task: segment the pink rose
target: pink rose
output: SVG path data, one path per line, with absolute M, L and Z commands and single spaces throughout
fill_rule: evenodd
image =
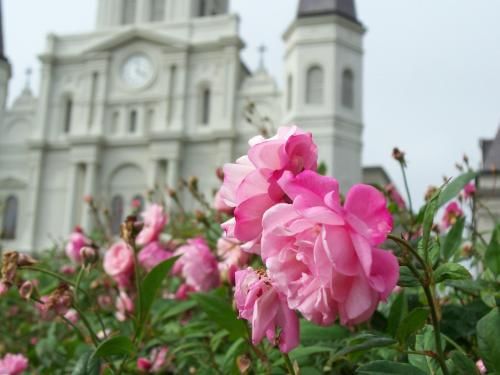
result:
M 476 192 L 476 188 L 473 182 L 469 182 L 471 183 L 466 184 L 463 190 L 463 194 L 466 199 L 474 197 L 474 196 Z
M 70 239 L 65 248 L 66 254 L 74 263 L 81 263 L 82 259 L 80 252 L 81 248 L 91 245 L 92 241 L 85 236 L 80 227 L 76 227 L 74 232 L 70 235 Z
M 175 299 L 180 300 L 187 300 L 190 293 L 195 292 L 195 289 L 191 286 L 186 284 L 186 283 L 182 283 L 184 284 L 181 284 L 174 295 Z
M 151 370 L 152 365 L 151 361 L 148 359 L 143 357 L 139 357 L 137 361 L 137 368 L 139 372 L 144 373 L 149 373 L 150 368 Z
M 448 204 L 445 209 L 445 212 L 442 219 L 442 225 L 443 229 L 446 229 L 455 224 L 458 218 L 462 217 L 464 213 L 456 201 L 455 203 L 455 201 Z
M 391 253 L 378 248 L 385 240 L 392 227 L 392 217 L 386 207 L 386 201 L 382 193 L 369 185 L 356 185 L 348 192 L 344 206 L 340 204 L 338 182 L 332 178 L 324 177 L 312 171 L 306 171 L 295 177 L 290 174 L 284 175 L 280 183 L 289 197 L 293 200 L 293 204 L 279 204 L 266 211 L 263 219 L 262 256 L 274 285 L 286 297 L 289 308 L 299 310 L 305 318 L 321 325 L 330 325 L 339 315 L 342 324 L 351 325 L 367 320 L 373 313 L 381 300 L 385 300 L 394 288 L 399 276 L 399 267 L 396 257 Z
M 476 362 L 476 366 L 481 375 L 486 374 L 487 374 L 487 369 L 482 359 L 480 359 Z
M 79 319 L 79 315 L 77 311 L 73 309 L 69 309 L 64 316 L 64 317 L 72 323 L 75 324 L 77 323 Z
M 232 207 L 226 204 L 221 195 L 220 189 L 216 194 L 214 198 L 214 201 L 213 205 L 214 209 L 218 211 L 223 213 L 232 214 L 234 210 L 234 207 Z
M 142 267 L 144 267 L 148 272 L 160 263 L 170 258 L 173 254 L 169 251 L 164 248 L 160 242 L 154 241 L 145 246 L 138 254 L 138 260 Z
M 145 245 L 158 239 L 165 225 L 167 224 L 168 218 L 164 210 L 163 206 L 157 204 L 153 204 L 141 214 L 144 220 L 144 227 L 137 237 L 136 242 L 139 245 Z
M 121 286 L 126 286 L 129 284 L 134 272 L 134 261 L 133 250 L 125 242 L 121 241 L 111 246 L 111 247 L 105 254 L 103 264 L 104 271 L 116 281 Z
M 159 373 L 162 370 L 166 363 L 167 356 L 169 349 L 165 346 L 161 346 L 163 347 L 158 347 L 153 349 L 151 353 L 152 363 L 151 372 L 155 373 Z
M 22 374 L 28 367 L 28 359 L 24 355 L 20 354 L 13 354 L 7 353 L 0 361 L 0 374 L 5 375 L 15 375 Z
M 186 284 L 192 287 L 196 291 L 208 291 L 219 286 L 220 282 L 217 260 L 210 250 L 204 239 L 200 238 L 196 238 L 187 241 L 186 245 L 180 247 L 176 250 L 175 255 L 181 255 L 174 266 L 173 273 L 182 275 L 186 279 Z
M 313 142 L 311 133 L 307 133 L 294 126 L 279 128 L 277 135 L 268 139 L 258 136 L 249 141 L 250 149 L 247 156 L 240 157 L 234 164 L 225 164 L 224 169 L 224 182 L 220 190 L 220 195 L 226 205 L 235 208 L 234 214 L 235 218 L 224 223 L 223 227 L 228 237 L 234 237 L 244 243 L 243 248 L 247 251 L 259 253 L 260 249 L 260 239 L 262 232 L 262 218 L 265 211 L 276 204 L 285 201 L 286 196 L 277 182 L 284 172 L 288 171 L 294 175 L 306 170 L 317 170 L 317 147 Z
M 116 301 L 116 308 L 117 310 L 115 315 L 118 321 L 125 321 L 129 315 L 129 314 L 133 313 L 134 309 L 134 303 L 127 293 L 124 291 L 120 291 Z
M 266 336 L 270 342 L 274 344 L 277 339 L 281 351 L 287 353 L 299 345 L 299 321 L 295 312 L 288 308 L 285 298 L 273 287 L 270 279 L 266 276 L 255 272 L 252 268 L 236 271 L 235 301 L 240 317 L 250 322 L 252 326 L 252 341 L 255 346 Z M 278 328 L 280 331 L 279 336 L 276 335 Z
M 240 244 L 236 239 L 230 238 L 220 238 L 217 243 L 217 254 L 220 260 L 219 265 L 219 270 L 223 275 L 227 276 L 228 281 L 232 284 L 234 284 L 234 275 L 237 270 L 241 269 L 246 266 L 249 260 L 250 256 L 247 252 L 242 251 Z

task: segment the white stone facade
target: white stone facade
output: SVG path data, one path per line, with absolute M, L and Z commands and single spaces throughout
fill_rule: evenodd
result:
M 361 180 L 362 90 L 362 42 L 364 30 L 361 25 L 334 14 L 295 20 L 285 34 L 286 51 L 284 69 L 286 86 L 283 95 L 273 79 L 263 69 L 251 74 L 239 57 L 243 42 L 239 37 L 239 16 L 228 13 L 228 1 L 165 0 L 164 4 L 149 0 L 99 0 L 96 30 L 76 35 L 48 35 L 46 49 L 41 56 L 41 83 L 38 99 L 27 88 L 10 109 L 0 108 L 0 202 L 4 202 L 3 227 L 6 220 L 5 207 L 9 198 L 15 197 L 17 208 L 15 235 L 4 235 L 0 242 L 2 246 L 25 250 L 46 248 L 55 239 L 63 239 L 77 223 L 89 230 L 93 222 L 81 197 L 89 195 L 111 207 L 113 197 L 121 196 L 126 214 L 133 198 L 154 187 L 176 187 L 179 177 L 199 176 L 200 188 L 209 196 L 218 185 L 215 168 L 246 152 L 248 138 L 256 134 L 256 129 L 245 120 L 244 109 L 248 100 L 256 103 L 258 110 L 275 124 L 296 123 L 313 132 L 320 151 L 320 158 L 345 187 Z M 10 66 L 2 61 L 0 68 L 0 103 L 6 103 Z M 134 22 L 123 24 L 124 20 L 132 15 Z M 125 11 L 124 6 L 134 7 Z

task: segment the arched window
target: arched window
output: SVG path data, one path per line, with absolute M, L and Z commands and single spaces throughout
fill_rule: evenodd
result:
M 201 112 L 201 116 L 200 117 L 202 126 L 203 125 L 208 125 L 210 122 L 211 97 L 211 92 L 209 88 L 204 88 L 201 92 L 201 109 L 200 107 Z
M 287 109 L 290 110 L 292 109 L 293 103 L 293 79 L 292 75 L 289 75 L 287 81 Z
M 71 97 L 67 97 L 64 101 L 64 118 L 63 129 L 66 134 L 70 133 L 71 129 L 72 118 L 73 106 L 73 101 Z
M 165 0 L 150 0 L 150 21 L 153 22 L 159 22 L 164 21 L 165 17 Z
M 198 3 L 198 15 L 199 17 L 203 17 L 207 15 L 207 1 L 205 0 L 199 0 Z
M 115 111 L 112 115 L 111 128 L 111 133 L 113 134 L 117 134 L 119 131 L 119 127 L 120 115 L 119 111 Z
M 353 109 L 354 105 L 354 77 L 353 72 L 349 69 L 345 69 L 342 74 L 341 100 L 344 107 Z
M 129 116 L 129 132 L 131 133 L 135 133 L 137 129 L 137 111 L 135 110 L 131 110 Z
M 18 213 L 18 199 L 14 196 L 9 196 L 6 200 L 3 215 L 2 229 L 1 236 L 2 239 L 7 239 L 12 240 L 16 238 L 17 221 Z
M 323 100 L 324 83 L 323 72 L 322 68 L 318 66 L 314 66 L 309 68 L 307 72 L 306 83 L 306 104 L 322 104 Z
M 111 225 L 112 233 L 116 235 L 120 234 L 120 227 L 123 220 L 124 203 L 122 195 L 117 195 L 112 198 L 111 205 Z
M 123 2 L 122 15 L 122 23 L 123 25 L 130 24 L 134 23 L 136 18 L 136 0 L 122 0 Z

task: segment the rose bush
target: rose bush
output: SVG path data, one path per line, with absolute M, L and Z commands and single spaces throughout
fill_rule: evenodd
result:
M 210 200 L 198 189 L 198 179 L 183 180 L 177 189 L 164 187 L 147 195 L 151 198 L 143 212 L 139 212 L 143 201 L 137 200 L 121 226 L 120 238 L 112 237 L 105 211 L 93 197 L 84 197 L 94 218 L 94 228 L 76 228 L 64 245 L 29 255 L 3 248 L 0 284 L 0 374 L 288 374 L 499 374 L 500 322 L 500 225 L 490 233 L 478 232 L 473 211 L 482 204 L 473 181 L 476 176 L 465 157 L 460 175 L 440 187 L 429 188 L 424 206 L 415 212 L 410 195 L 405 200 L 394 185 L 376 186 L 357 184 L 343 191 L 334 177 L 322 175 L 313 135 L 295 126 L 281 127 L 275 136 L 252 138 L 248 153 L 216 172 L 223 184 Z M 392 154 L 403 170 L 406 184 L 406 154 L 396 148 Z M 197 203 L 191 213 L 181 203 L 190 197 Z

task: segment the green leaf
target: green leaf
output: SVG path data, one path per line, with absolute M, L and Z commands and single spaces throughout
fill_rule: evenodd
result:
M 142 282 L 140 287 L 141 291 L 141 309 L 138 313 L 140 324 L 143 325 L 145 321 L 158 292 L 161 287 L 163 281 L 170 271 L 176 261 L 180 257 L 172 257 L 153 268 L 146 276 Z
M 356 371 L 356 374 L 361 375 L 426 375 L 426 373 L 419 369 L 409 364 L 403 363 L 399 363 L 387 361 L 379 360 L 381 361 L 375 361 L 362 366 Z
M 462 241 L 463 231 L 464 231 L 465 219 L 464 217 L 460 217 L 457 221 L 447 234 L 443 243 L 441 247 L 441 254 L 444 260 L 447 261 L 454 255 L 459 248 Z
M 432 325 L 426 325 L 416 337 L 415 342 L 415 351 L 429 351 L 436 352 L 436 347 L 434 335 L 434 330 Z M 413 354 L 410 354 L 408 357 L 410 363 L 424 371 L 428 374 L 436 374 L 440 371 L 440 367 L 438 361 L 432 357 Z M 444 338 L 442 341 L 442 347 L 444 347 Z
M 418 280 L 413 274 L 407 266 L 401 266 L 400 269 L 400 275 L 398 283 L 399 286 L 404 287 L 416 287 L 420 286 L 420 284 Z
M 94 357 L 92 351 L 87 351 L 79 358 L 75 365 L 71 374 L 74 375 L 100 375 L 100 367 L 101 363 L 99 359 Z
M 237 357 L 245 352 L 248 348 L 247 342 L 244 338 L 240 338 L 234 342 L 231 346 L 226 353 L 224 357 L 223 364 L 224 373 L 230 374 L 235 372 L 237 366 L 236 361 Z
M 397 343 L 394 339 L 386 337 L 373 337 L 359 344 L 349 346 L 338 352 L 335 356 L 337 358 L 343 357 L 350 353 L 360 352 L 377 348 L 393 345 Z
M 489 373 L 500 372 L 500 312 L 499 308 L 495 308 L 478 322 L 477 327 L 477 337 L 480 356 L 483 360 L 489 372 Z
M 194 301 L 188 300 L 186 301 L 177 302 L 177 303 L 166 310 L 166 312 L 161 315 L 161 319 L 164 320 L 174 317 L 195 307 L 196 306 L 196 302 Z
M 134 346 L 130 338 L 125 336 L 114 336 L 100 343 L 93 354 L 93 357 L 99 358 L 117 355 L 123 356 L 127 356 L 131 355 L 134 351 Z
M 450 358 L 447 363 L 449 369 L 452 374 L 461 375 L 479 375 L 478 369 L 475 364 L 472 360 L 462 353 L 458 351 L 453 351 L 450 356 Z
M 492 237 L 488 246 L 486 250 L 485 257 L 485 263 L 488 268 L 496 275 L 500 275 L 500 225 L 497 225 L 493 232 Z
M 424 327 L 429 313 L 429 308 L 415 308 L 404 318 L 400 325 L 396 335 L 399 342 L 403 343 L 407 340 L 409 336 L 418 331 Z
M 426 253 L 428 249 L 431 231 L 434 222 L 434 218 L 437 210 L 437 203 L 440 196 L 440 191 L 433 196 L 433 197 L 427 205 L 425 210 L 423 222 L 423 229 L 422 242 L 421 242 L 424 253 Z M 425 257 L 426 261 L 427 259 L 426 255 Z
M 467 269 L 461 265 L 457 263 L 447 263 L 439 266 L 436 270 L 434 274 L 435 284 L 440 283 L 446 280 L 468 280 L 473 278 Z
M 226 329 L 229 333 L 232 340 L 242 337 L 246 337 L 247 330 L 246 323 L 242 320 L 238 319 L 236 314 L 231 305 L 224 299 L 213 293 L 194 293 L 190 295 L 197 303 L 200 307 L 208 316 L 208 317 L 222 328 Z
M 306 347 L 300 346 L 292 350 L 289 354 L 291 361 L 298 361 L 301 359 L 306 358 L 310 356 L 316 354 L 333 352 L 332 348 L 321 346 L 310 346 Z M 279 360 L 273 363 L 273 366 L 277 366 L 283 364 L 284 362 L 283 358 L 280 358 Z
M 335 325 L 327 327 L 318 326 L 304 319 L 300 319 L 300 333 L 301 341 L 303 344 L 307 342 L 313 342 L 315 343 L 323 341 L 337 341 L 346 338 L 351 335 L 350 331 L 346 328 L 339 325 Z
M 441 207 L 449 201 L 456 197 L 465 186 L 468 183 L 472 180 L 477 176 L 477 172 L 466 172 L 451 181 L 442 191 L 439 198 L 438 208 Z
M 396 333 L 400 324 L 403 320 L 407 314 L 408 310 L 407 298 L 403 289 L 396 297 L 393 302 L 391 306 L 388 318 L 388 322 L 387 331 L 392 337 L 396 337 Z

